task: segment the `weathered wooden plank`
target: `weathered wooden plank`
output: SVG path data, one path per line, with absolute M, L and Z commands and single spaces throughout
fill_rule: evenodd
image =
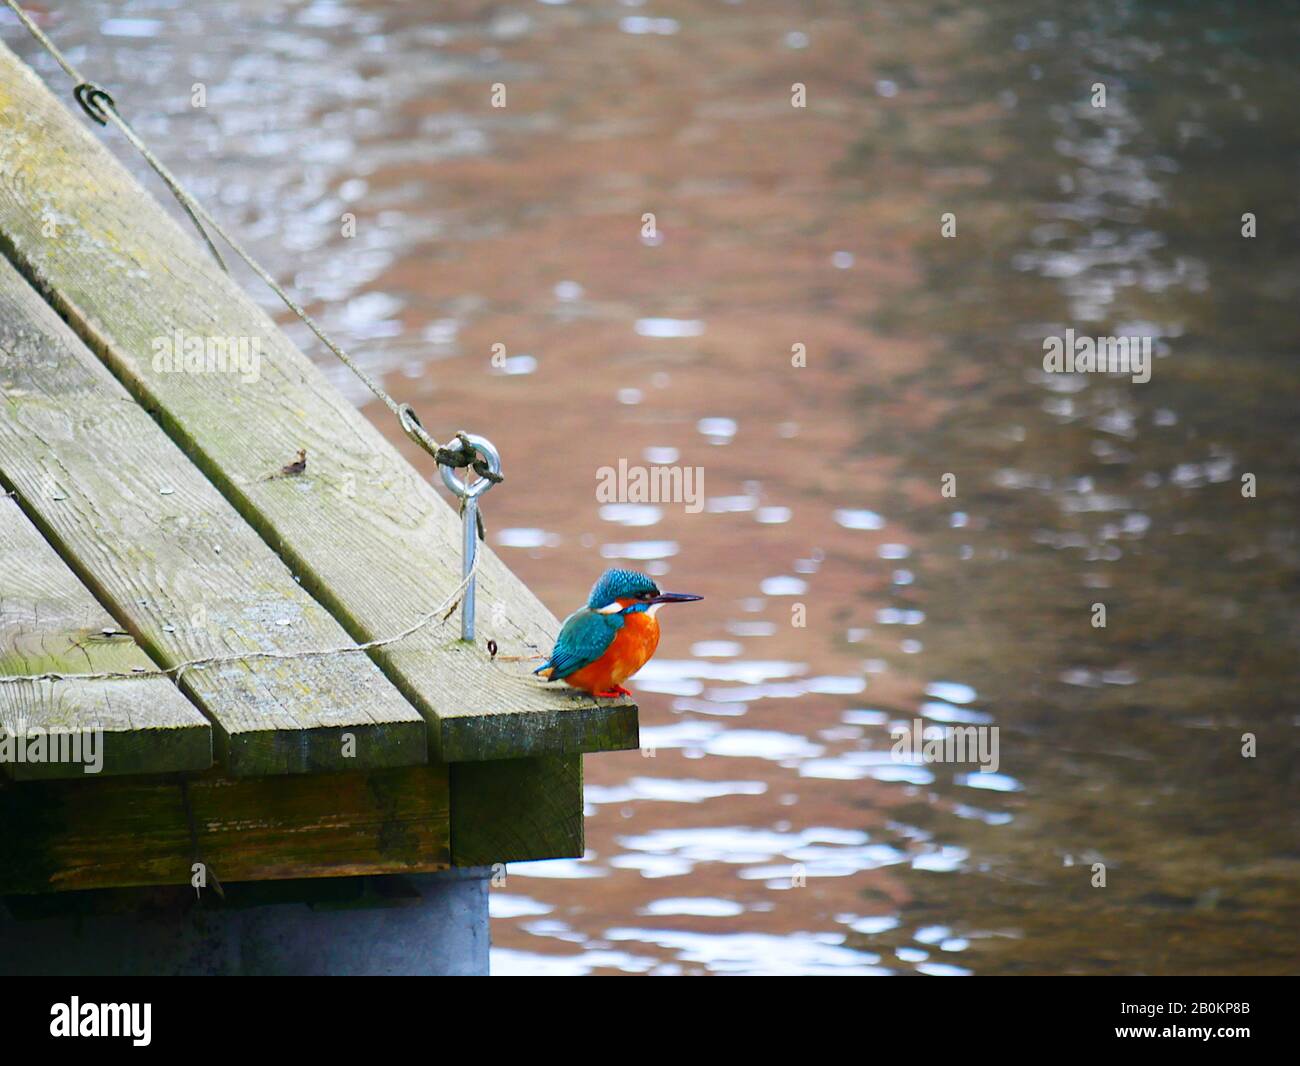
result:
M 14 489 L 47 541 L 155 660 L 168 666 L 200 657 L 256 652 L 282 653 L 350 645 L 349 637 L 327 612 L 299 587 L 285 566 L 8 262 L 0 261 L 0 476 Z M 231 774 L 288 773 L 414 764 L 427 761 L 426 723 L 363 653 L 286 660 L 258 659 L 185 670 L 179 685 L 213 722 L 218 753 Z
M 7 752 L 0 740 L 0 772 L 16 780 L 84 776 L 88 771 L 110 775 L 207 769 L 213 760 L 210 724 L 166 677 L 130 680 L 0 683 L 0 726 L 12 742 Z M 154 664 L 91 596 L 8 496 L 0 496 L 0 675 L 38 675 L 50 672 L 125 672 L 154 668 Z M 20 754 L 33 753 L 38 730 L 58 737 L 82 736 L 90 745 L 80 744 L 79 761 L 17 761 Z
M 451 765 L 451 841 L 454 866 L 476 866 L 530 860 L 583 856 L 584 844 L 582 755 L 565 755 L 485 762 L 456 763 Z
M 358 641 L 386 636 L 412 623 L 450 594 L 459 582 L 459 517 L 438 493 L 275 327 L 271 321 L 21 63 L 0 45 L 0 246 L 222 491 Z M 459 643 L 454 616 L 447 624 L 373 654 L 386 673 L 428 718 L 434 755 L 448 762 L 635 747 L 637 710 L 631 703 L 577 698 L 528 677 L 527 664 L 491 662 L 484 647 L 493 638 L 505 656 L 547 648 L 558 627 L 554 618 L 490 550 L 479 574 L 479 639 L 476 647 Z M 250 374 L 173 372 L 154 356 L 157 344 L 216 336 L 255 339 L 262 355 L 253 381 Z M 305 476 L 291 480 L 265 478 L 305 447 L 308 459 Z M 495 492 L 528 491 L 509 482 Z
M 0 785 L 0 826 L 22 826 L 22 832 L 0 832 L 0 894 L 155 885 L 190 885 L 196 854 L 220 882 L 430 871 L 449 865 L 448 775 L 446 766 L 434 765 L 364 772 L 286 777 L 228 778 L 213 770 L 188 780 L 189 812 L 179 777 L 135 777 Z M 197 845 L 192 841 L 190 811 Z

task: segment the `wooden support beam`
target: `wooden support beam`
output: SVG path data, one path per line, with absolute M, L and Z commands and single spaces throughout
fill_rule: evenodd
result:
M 382 637 L 413 623 L 456 588 L 460 577 L 459 518 L 437 492 L 325 378 L 254 303 L 13 54 L 0 45 L 0 247 L 240 513 L 284 559 L 307 588 L 359 642 Z M 462 644 L 452 623 L 373 654 L 383 671 L 429 721 L 432 752 L 446 762 L 631 748 L 637 745 L 636 707 L 625 701 L 596 701 L 551 687 L 529 676 L 527 663 L 492 661 L 485 645 L 492 638 L 505 657 L 547 651 L 557 629 L 556 620 L 490 550 L 485 549 L 479 580 L 479 641 Z M 241 338 L 260 347 L 256 371 L 187 372 L 162 357 L 168 344 L 204 344 L 213 337 Z M 305 447 L 307 474 L 294 480 L 265 479 Z M 444 440 L 461 427 L 491 435 L 492 426 L 438 426 Z M 496 493 L 531 491 L 509 479 Z
M 584 847 L 582 755 L 575 755 L 452 764 L 451 769 L 451 833 L 454 866 L 492 866 L 499 863 L 582 856 Z
M 99 762 L 97 773 L 112 775 L 208 769 L 212 761 L 211 726 L 167 677 L 127 680 L 0 683 L 0 725 L 11 740 L 7 758 L 0 739 L 0 773 L 15 780 L 85 776 L 88 765 Z M 128 672 L 155 667 L 131 637 L 109 616 L 29 522 L 13 499 L 0 496 L 0 675 L 39 675 L 51 672 Z M 79 734 L 91 740 L 89 748 L 78 740 L 78 760 L 26 761 L 36 742 L 36 730 L 70 738 Z M 46 739 L 47 753 L 63 741 Z
M 223 882 L 433 871 L 449 865 L 448 768 L 436 765 L 354 773 L 232 779 L 213 771 L 188 779 L 189 810 L 179 776 L 0 784 L 0 872 L 0 895 L 81 889 L 191 884 L 193 862 L 201 861 Z
M 200 657 L 256 652 L 289 653 L 351 644 L 350 638 L 325 610 L 300 588 L 286 567 L 7 261 L 0 262 L 0 482 L 17 494 L 28 515 L 81 580 L 158 663 L 168 666 Z M 256 659 L 185 671 L 180 687 L 213 722 L 218 755 L 231 774 L 242 775 L 356 769 L 420 763 L 427 760 L 426 723 L 362 652 L 290 660 Z

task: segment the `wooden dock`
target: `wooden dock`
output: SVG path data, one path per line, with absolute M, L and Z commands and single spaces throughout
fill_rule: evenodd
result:
M 544 686 L 517 657 L 548 649 L 558 626 L 553 616 L 487 547 L 478 573 L 479 627 L 475 643 L 462 642 L 455 615 L 384 648 L 306 655 L 389 637 L 416 623 L 460 584 L 460 519 L 423 470 L 412 467 L 100 142 L 95 132 L 0 43 L 0 491 L 0 676 L 33 679 L 0 681 L 0 722 L 9 733 L 93 731 L 101 743 L 96 774 L 83 761 L 0 761 L 0 895 L 190 883 L 196 860 L 227 882 L 412 872 L 582 854 L 582 754 L 637 746 L 636 707 L 627 701 L 598 700 Z M 166 344 L 188 338 L 257 339 L 257 373 L 177 368 L 156 357 Z M 309 459 L 301 474 L 276 475 L 303 448 Z M 223 661 L 159 675 L 186 662 L 215 657 Z M 49 679 L 65 673 L 147 676 Z

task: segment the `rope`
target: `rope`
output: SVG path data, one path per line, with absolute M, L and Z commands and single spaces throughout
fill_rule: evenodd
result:
M 457 468 L 472 467 L 478 475 L 496 483 L 503 481 L 502 475 L 491 471 L 462 433 L 457 433 L 457 447 L 443 447 L 429 435 L 409 404 L 399 403 L 352 359 L 239 243 L 182 185 L 118 112 L 113 97 L 101 87 L 86 79 L 14 0 L 4 0 L 7 5 L 51 56 L 75 83 L 74 96 L 89 116 L 100 125 L 113 123 L 164 182 L 191 219 L 223 270 L 227 269 L 205 226 L 221 237 L 226 243 L 339 360 L 352 371 L 398 420 L 404 432 L 441 465 Z
M 460 605 L 462 595 L 475 576 L 483 556 L 479 554 L 470 569 L 453 592 L 436 607 L 423 615 L 413 624 L 393 635 L 359 644 L 350 644 L 336 647 L 289 652 L 253 652 L 235 655 L 211 656 L 187 660 L 166 668 L 78 673 L 49 672 L 36 675 L 0 675 L 0 684 L 43 681 L 79 681 L 124 680 L 166 677 L 174 674 L 178 685 L 185 671 L 233 663 L 244 663 L 255 660 L 293 660 L 369 651 L 394 644 L 416 633 L 438 618 L 443 624 Z

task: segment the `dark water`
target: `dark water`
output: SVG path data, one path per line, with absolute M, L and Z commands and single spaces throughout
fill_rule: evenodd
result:
M 913 378 L 883 394 L 864 383 L 865 450 L 897 452 L 905 475 L 923 485 L 941 470 L 955 471 L 968 526 L 944 530 L 947 507 L 917 507 L 908 522 L 924 532 L 934 557 L 915 584 L 926 605 L 930 669 L 971 683 L 1004 727 L 1008 771 L 1024 786 L 1014 821 L 996 828 L 971 819 L 955 830 L 932 807 L 914 821 L 961 844 L 985 863 L 971 884 L 950 878 L 922 894 L 939 916 L 957 907 L 984 928 L 1022 927 L 1020 943 L 989 948 L 977 969 L 990 972 L 1283 971 L 1296 969 L 1297 456 L 1300 398 L 1295 375 L 1300 295 L 1296 187 L 1300 134 L 1284 101 L 1300 87 L 1295 7 L 1143 5 L 1057 5 L 1055 18 L 1023 19 L 1008 6 L 982 26 L 935 86 L 934 100 L 897 117 L 900 132 L 966 111 L 968 120 L 933 144 L 904 144 L 896 159 L 919 175 L 979 157 L 983 172 L 930 200 L 958 215 L 960 237 L 920 247 L 924 284 L 907 286 L 875 322 L 881 330 L 927 342 L 928 356 Z M 1151 380 L 1040 373 L 1025 359 L 1035 342 L 1069 328 L 1097 335 L 1149 334 L 1157 338 Z M 946 407 L 922 434 L 893 427 L 889 410 L 920 387 Z M 1104 861 L 1108 887 L 1090 889 L 1079 868 Z M 851 164 L 870 168 L 880 149 L 869 132 Z M 1244 212 L 1272 220 L 1253 240 L 1241 237 Z M 1108 87 L 1107 107 L 1095 109 L 1085 93 L 1098 81 Z M 1242 758 L 1243 733 L 1271 750 Z M 1105 603 L 1107 627 L 1091 627 L 1089 608 Z M 1244 497 L 1243 475 L 1266 487 Z
M 578 3 L 513 5 L 89 3 L 42 20 L 204 200 L 432 425 L 483 431 L 500 445 L 512 480 L 484 503 L 499 552 L 563 615 L 604 565 L 628 560 L 707 600 L 666 617 L 664 646 L 638 684 L 647 752 L 588 757 L 588 858 L 516 868 L 494 895 L 496 970 L 568 973 L 1276 973 L 1300 970 L 1297 785 L 1300 426 L 1300 199 L 1300 4 L 950 3 Z M 593 493 L 595 469 L 619 461 L 701 466 L 708 506 L 603 506 Z M 999 727 L 999 771 L 894 760 L 890 728 L 913 720 Z M 1043 373 L 1044 337 L 1152 337 L 1151 377 Z M 9 20 L 2 36 L 62 92 L 68 87 Z M 808 85 L 808 108 L 790 108 L 791 83 Z M 641 239 L 645 211 L 655 212 L 661 237 Z M 492 84 L 507 85 L 509 106 L 490 108 Z M 489 361 L 492 344 L 507 345 L 506 372 Z M 208 107 L 191 107 L 193 83 L 206 85 Z M 356 237 L 340 236 L 342 213 L 356 215 Z

